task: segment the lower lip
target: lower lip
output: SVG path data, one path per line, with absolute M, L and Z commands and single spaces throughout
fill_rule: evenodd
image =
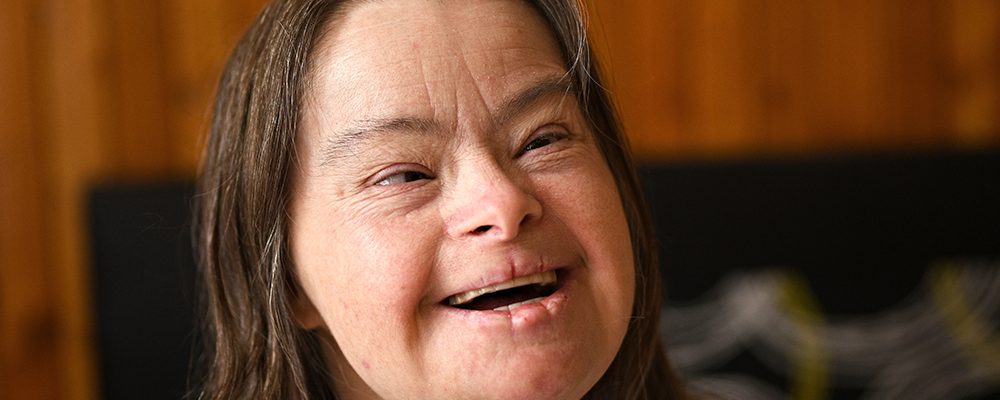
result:
M 557 291 L 537 302 L 519 306 L 511 310 L 469 310 L 441 305 L 448 314 L 485 328 L 497 325 L 503 325 L 506 329 L 523 330 L 542 325 L 558 316 L 569 298 L 569 294 L 574 286 L 574 275 L 570 269 L 565 268 L 558 271 L 560 283 L 560 287 Z

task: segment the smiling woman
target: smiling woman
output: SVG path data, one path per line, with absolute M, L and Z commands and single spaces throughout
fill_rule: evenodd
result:
M 579 8 L 573 0 L 336 2 L 288 0 L 270 3 L 242 40 L 224 73 L 201 177 L 197 227 L 204 302 L 205 348 L 202 379 L 195 396 L 207 398 L 681 398 L 681 391 L 668 366 L 658 337 L 659 280 L 650 227 L 623 137 L 590 55 Z

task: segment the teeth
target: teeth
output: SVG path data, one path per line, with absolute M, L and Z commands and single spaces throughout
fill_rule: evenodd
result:
M 459 305 L 467 303 L 479 296 L 490 293 L 521 286 L 532 284 L 549 285 L 557 282 L 557 276 L 554 270 L 515 278 L 509 281 L 486 287 L 472 290 L 451 296 L 448 300 L 449 305 Z M 533 301 L 537 301 L 535 298 L 524 302 L 498 308 L 499 309 L 505 309 L 509 307 L 513 307 Z
M 525 301 L 495 308 L 494 311 L 510 311 L 522 305 L 530 304 L 539 302 L 544 298 L 540 297 L 535 298 L 531 299 Z

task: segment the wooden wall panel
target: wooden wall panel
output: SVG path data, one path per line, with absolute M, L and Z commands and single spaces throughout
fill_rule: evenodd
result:
M 657 0 L 639 1 L 591 0 L 590 11 L 596 50 L 610 72 L 609 81 L 638 154 L 646 160 L 996 146 L 1000 145 L 1000 4 L 994 0 L 829 0 L 804 2 L 793 0 Z M 0 10 L 0 195 L 0 399 L 90 399 L 98 397 L 93 340 L 84 198 L 90 185 L 104 181 L 190 178 L 196 170 L 217 78 L 229 50 L 265 0 L 167 0 L 152 2 L 124 0 L 8 0 Z
M 166 127 L 169 137 L 170 170 L 182 175 L 189 175 L 194 172 L 198 164 L 204 142 L 204 134 L 208 131 L 214 91 L 221 70 L 233 46 L 247 25 L 264 4 L 264 0 L 245 0 L 238 2 L 227 0 L 177 0 L 160 3 L 163 28 L 161 39 L 162 44 L 166 107 L 163 111 L 167 122 Z
M 954 70 L 951 83 L 955 94 L 952 99 L 955 110 L 953 118 L 954 131 L 958 140 L 972 146 L 995 142 L 996 132 L 1000 126 L 1000 61 L 1000 2 L 989 0 L 965 0 L 945 3 L 942 7 L 948 11 L 950 26 L 948 49 Z
M 172 163 L 171 138 L 167 131 L 167 117 L 164 112 L 166 105 L 167 83 L 164 79 L 165 56 L 163 39 L 163 24 L 158 1 L 111 0 L 106 2 L 110 18 L 108 22 L 111 50 L 111 64 L 107 66 L 115 77 L 108 87 L 111 95 L 110 109 L 115 111 L 109 114 L 110 132 L 103 144 L 108 148 L 108 156 L 114 162 L 112 170 L 137 176 L 163 175 Z
M 85 203 L 86 193 L 93 184 L 110 180 L 191 179 L 196 168 L 199 140 L 203 137 L 214 84 L 228 51 L 263 1 L 255 0 L 236 3 L 222 0 L 202 1 L 137 2 L 122 0 L 77 0 L 43 1 L 11 0 L 0 11 L 0 109 L 0 399 L 99 399 L 95 355 Z
M 598 51 L 612 72 L 611 85 L 638 153 L 645 159 L 735 156 L 755 154 L 878 151 L 1000 145 L 998 70 L 998 2 L 986 0 L 935 1 L 931 0 L 839 1 L 795 2 L 787 0 L 618 2 L 609 0 L 593 0 L 591 6 L 592 29 Z
M 60 370 L 54 381 L 59 383 L 60 399 L 92 399 L 96 394 L 92 337 L 92 311 L 89 287 L 90 281 L 84 213 L 86 187 L 111 164 L 102 147 L 111 131 L 108 118 L 113 112 L 108 106 L 111 93 L 106 92 L 114 77 L 107 69 L 109 50 L 107 33 L 104 29 L 107 23 L 107 13 L 98 0 L 67 0 L 48 3 L 35 2 L 36 12 L 33 53 L 37 60 L 34 68 L 37 73 L 31 87 L 38 97 L 35 119 L 36 131 L 31 133 L 41 140 L 42 162 L 34 167 L 44 172 L 41 183 L 45 186 L 41 215 L 23 215 L 34 222 L 41 223 L 45 233 L 43 244 L 48 257 L 45 264 L 37 266 L 49 272 L 53 278 L 50 295 L 55 302 L 57 322 L 52 329 L 53 346 Z
M 763 116 L 764 120 L 763 132 L 759 139 L 766 146 L 779 149 L 800 147 L 809 137 L 807 130 L 808 116 L 812 114 L 813 104 L 806 99 L 815 71 L 802 63 L 807 57 L 809 48 L 805 33 L 810 27 L 806 20 L 806 3 L 798 0 L 775 0 L 768 3 L 763 8 L 764 34 L 763 39 L 768 45 L 759 50 L 765 55 L 761 102 L 764 106 Z
M 40 204 L 44 198 L 44 173 L 37 168 L 40 163 L 39 139 L 34 134 L 34 99 L 29 77 L 33 74 L 29 23 L 33 14 L 29 0 L 11 0 L 0 14 L 0 52 L 6 60 L 0 63 L 0 110 L 4 111 L 0 123 L 0 398 L 57 398 L 61 392 L 60 368 L 61 354 L 53 348 L 57 308 L 51 295 L 54 291 L 52 271 L 37 267 L 46 265 L 49 254 L 43 246 L 45 235 L 42 224 L 25 216 L 43 216 L 44 207 Z

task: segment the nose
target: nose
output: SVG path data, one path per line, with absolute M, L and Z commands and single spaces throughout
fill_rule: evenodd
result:
M 542 207 L 539 201 L 497 166 L 479 165 L 464 171 L 455 182 L 454 191 L 448 195 L 445 220 L 449 237 L 464 239 L 476 237 L 502 241 L 508 241 L 514 239 L 528 222 L 540 218 L 542 214 Z

